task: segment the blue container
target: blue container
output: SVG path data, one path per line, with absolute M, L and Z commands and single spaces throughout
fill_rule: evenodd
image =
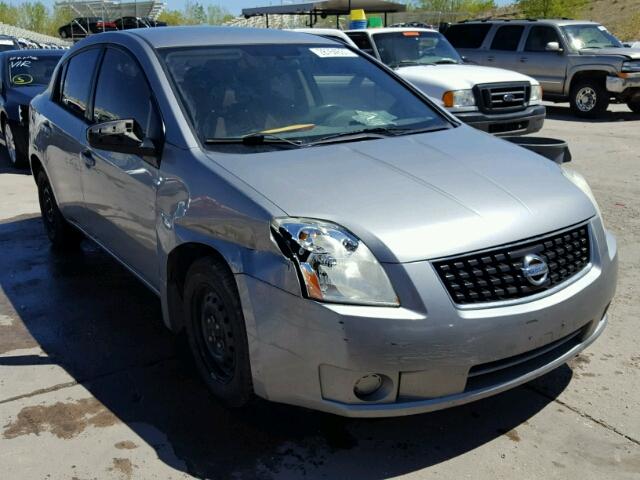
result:
M 349 28 L 352 29 L 366 29 L 367 27 L 367 21 L 366 19 L 364 20 L 355 20 L 350 22 L 350 24 Z

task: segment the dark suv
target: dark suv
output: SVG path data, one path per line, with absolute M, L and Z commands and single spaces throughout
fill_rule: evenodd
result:
M 444 34 L 461 54 L 470 60 L 479 64 L 514 70 L 536 78 L 542 85 L 545 99 L 558 102 L 569 101 L 573 112 L 580 117 L 595 117 L 605 112 L 612 99 L 626 103 L 633 112 L 640 113 L 640 49 L 627 48 L 603 26 L 593 22 L 573 20 L 479 20 L 459 23 L 451 26 Z

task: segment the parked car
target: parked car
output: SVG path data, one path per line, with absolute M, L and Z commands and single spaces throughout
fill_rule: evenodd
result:
M 0 35 L 0 52 L 12 50 L 18 50 L 22 49 L 22 47 L 16 38 L 8 35 Z
M 598 117 L 606 111 L 612 99 L 626 103 L 633 112 L 640 113 L 640 49 L 625 48 L 619 40 L 598 23 L 579 20 L 512 20 L 508 21 L 491 20 L 466 22 L 453 25 L 444 33 L 461 54 L 480 64 L 511 69 L 536 78 L 542 85 L 545 99 L 557 102 L 569 101 L 574 114 L 581 117 Z
M 441 33 L 434 30 L 413 28 L 377 28 L 373 29 L 346 31 L 347 35 L 364 51 L 383 62 L 466 123 L 481 130 L 497 135 L 516 135 L 534 133 L 542 128 L 547 111 L 542 104 L 542 92 L 539 84 L 536 80 L 513 71 L 467 64 Z
M 617 276 L 616 239 L 604 228 L 595 199 L 583 177 L 572 170 L 459 122 L 409 83 L 372 58 L 334 41 L 299 33 L 274 30 L 200 27 L 141 29 L 92 36 L 73 48 L 57 68 L 49 89 L 32 101 L 30 157 L 47 234 L 55 248 L 73 248 L 83 233 L 101 245 L 160 297 L 165 324 L 174 331 L 185 330 L 202 378 L 214 395 L 233 406 L 246 404 L 254 394 L 272 400 L 350 416 L 391 416 L 423 412 L 465 403 L 514 387 L 556 368 L 592 343 L 604 330 Z
M 117 30 L 117 26 L 114 22 L 105 20 L 99 17 L 80 17 L 72 19 L 69 23 L 62 26 L 58 29 L 59 36 L 64 39 L 69 38 L 82 38 L 91 34 Z
M 115 20 L 114 21 L 118 30 L 124 30 L 138 28 L 149 28 L 150 26 L 143 18 L 132 16 L 125 16 L 127 17 L 122 17 Z
M 10 161 L 16 167 L 28 166 L 27 158 L 28 148 L 29 105 L 32 98 L 44 91 L 59 60 L 63 56 L 63 51 L 41 50 L 31 50 L 25 51 L 8 51 L 0 53 L 0 128 L 2 132 Z
M 148 17 L 144 17 L 143 20 L 151 27 L 166 27 L 167 23 L 163 21 L 161 21 Z

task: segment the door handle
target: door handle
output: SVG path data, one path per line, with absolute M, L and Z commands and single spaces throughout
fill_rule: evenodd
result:
M 491 62 L 495 61 L 495 57 L 493 56 L 488 56 L 487 59 L 487 61 Z
M 87 168 L 92 168 L 96 163 L 95 159 L 90 151 L 86 150 L 82 152 L 81 151 L 80 155 L 84 162 Z
M 51 123 L 50 125 L 49 121 L 43 121 L 41 127 L 43 132 L 48 135 L 51 133 L 52 129 L 51 128 Z
M 520 60 L 521 63 L 526 63 L 528 60 L 528 58 L 526 57 L 521 57 Z

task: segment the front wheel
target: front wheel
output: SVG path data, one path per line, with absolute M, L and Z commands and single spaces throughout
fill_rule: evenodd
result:
M 15 168 L 20 168 L 25 166 L 25 161 L 24 154 L 18 149 L 16 145 L 15 136 L 12 128 L 9 122 L 6 122 L 3 129 L 4 133 L 6 149 L 11 163 Z
M 60 211 L 58 206 L 49 181 L 44 171 L 40 171 L 37 176 L 38 194 L 43 223 L 48 237 L 54 248 L 64 250 L 76 248 L 82 239 L 81 233 L 65 220 Z
M 640 115 L 640 98 L 629 101 L 627 104 L 628 108 L 635 113 L 639 113 Z M 637 94 L 636 97 L 638 96 Z
M 571 109 L 576 116 L 587 118 L 595 118 L 601 116 L 608 108 L 610 101 L 610 96 L 602 82 L 596 79 L 585 79 L 577 82 L 572 87 L 570 97 L 570 101 Z
M 196 261 L 189 269 L 185 280 L 184 297 L 185 326 L 190 347 L 197 367 L 209 390 L 228 407 L 242 407 L 251 400 L 253 393 L 246 329 L 234 278 L 225 265 L 210 256 Z

